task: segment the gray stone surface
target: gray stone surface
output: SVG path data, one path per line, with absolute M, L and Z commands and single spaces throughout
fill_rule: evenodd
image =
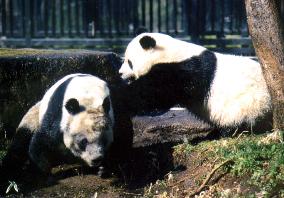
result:
M 133 141 L 133 145 L 136 147 L 145 146 L 158 143 L 173 142 L 191 141 L 195 138 L 201 138 L 205 137 L 214 130 L 212 126 L 196 118 L 190 111 L 184 109 L 182 110 L 170 110 L 163 113 L 155 115 L 135 116 L 132 120 L 134 132 Z

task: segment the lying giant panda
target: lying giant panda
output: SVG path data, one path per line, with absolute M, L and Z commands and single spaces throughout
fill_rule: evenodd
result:
M 168 108 L 174 105 L 178 104 L 188 108 L 202 118 L 219 127 L 224 128 L 236 127 L 245 125 L 249 127 L 253 126 L 257 121 L 265 117 L 270 111 L 271 105 L 270 96 L 259 63 L 249 58 L 240 56 L 228 55 L 212 52 L 201 46 L 175 39 L 167 35 L 159 33 L 142 33 L 133 39 L 128 45 L 125 54 L 125 59 L 119 71 L 123 80 L 129 81 L 129 90 L 145 100 L 149 101 L 145 108 L 148 108 L 151 102 L 151 107 Z
M 92 75 L 78 73 L 66 76 L 54 84 L 45 94 L 42 99 L 29 110 L 23 118 L 18 127 L 16 135 L 3 161 L 3 165 L 10 169 L 23 163 L 29 157 L 37 166 L 44 173 L 48 174 L 53 165 L 64 158 L 74 157 L 82 160 L 91 167 L 100 165 L 106 152 L 113 140 L 113 133 L 112 129 L 114 121 L 109 91 L 107 83 Z

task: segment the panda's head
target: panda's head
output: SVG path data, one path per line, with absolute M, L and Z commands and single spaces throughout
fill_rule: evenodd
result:
M 71 80 L 66 90 L 63 103 L 64 104 L 62 113 L 61 128 L 63 132 L 63 138 L 65 146 L 76 156 L 82 159 L 90 166 L 99 166 L 104 156 L 106 151 L 112 142 L 113 140 L 113 133 L 112 129 L 113 123 L 113 115 L 111 101 L 107 84 L 103 81 L 93 76 L 87 75 L 89 76 L 76 77 Z
M 199 46 L 176 39 L 168 35 L 160 33 L 142 33 L 133 39 L 128 45 L 125 52 L 125 56 L 124 61 L 119 71 L 121 78 L 128 81 L 135 80 L 144 75 L 148 73 L 152 67 L 156 64 L 163 63 L 167 63 L 178 62 L 183 61 L 191 56 L 199 54 L 205 48 Z

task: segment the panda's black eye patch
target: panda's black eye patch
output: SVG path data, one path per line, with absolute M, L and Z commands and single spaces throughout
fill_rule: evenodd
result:
M 133 66 L 132 61 L 128 60 L 128 64 L 131 69 L 133 69 Z
M 80 106 L 78 100 L 74 98 L 69 99 L 66 103 L 65 106 L 65 107 L 70 114 L 75 114 L 80 112 Z
M 106 97 L 103 102 L 103 106 L 102 104 L 105 113 L 108 113 L 110 109 L 110 101 L 109 97 Z
M 85 151 L 88 143 L 88 140 L 85 138 L 82 139 L 82 140 L 78 142 L 78 146 L 81 151 Z

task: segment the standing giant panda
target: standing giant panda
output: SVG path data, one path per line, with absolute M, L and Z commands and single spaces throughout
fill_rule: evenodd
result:
M 128 45 L 125 54 L 125 59 L 119 71 L 123 80 L 129 81 L 129 90 L 134 93 L 133 96 L 137 95 L 147 101 L 146 108 L 169 108 L 174 105 L 178 104 L 188 108 L 193 112 L 205 120 L 219 127 L 228 129 L 232 127 L 251 126 L 269 114 L 271 106 L 270 96 L 259 63 L 249 58 L 240 56 L 228 55 L 212 52 L 201 46 L 175 39 L 167 35 L 159 33 L 142 33 L 133 39 Z
M 16 135 L 3 162 L 3 166 L 10 169 L 23 163 L 29 157 L 43 173 L 48 173 L 54 164 L 71 157 L 83 160 L 88 165 L 92 167 L 100 166 L 103 158 L 106 152 L 113 140 L 113 125 L 114 121 L 110 95 L 107 83 L 92 75 L 78 73 L 66 76 L 54 84 L 45 94 L 42 99 L 29 110 L 23 118 L 17 129 Z

